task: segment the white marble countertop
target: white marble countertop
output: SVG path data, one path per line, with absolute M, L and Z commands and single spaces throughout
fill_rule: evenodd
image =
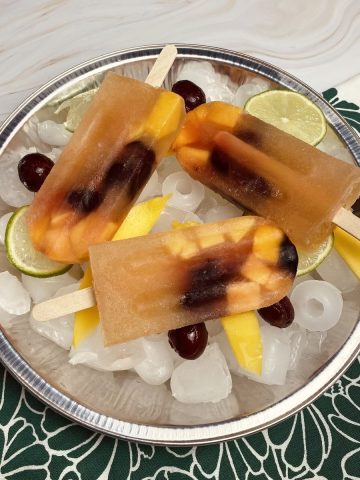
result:
M 247 53 L 266 60 L 292 73 L 319 91 L 338 84 L 360 72 L 360 0 L 102 0 L 0 0 L 0 59 L 1 65 L 0 88 L 0 123 L 23 100 L 32 92 L 54 76 L 79 63 L 99 55 L 128 47 L 148 44 L 170 42 L 195 43 L 223 47 Z

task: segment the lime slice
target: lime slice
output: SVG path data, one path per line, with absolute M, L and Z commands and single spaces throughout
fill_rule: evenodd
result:
M 61 104 L 67 100 L 71 99 L 80 94 L 98 88 L 102 81 L 104 76 L 103 74 L 96 74 L 96 75 L 86 79 L 78 81 L 73 85 L 62 90 L 47 103 L 47 106 L 52 107 L 57 107 Z
M 316 145 L 325 137 L 327 126 L 327 122 L 320 108 L 305 96 L 295 92 L 283 90 L 269 90 L 256 95 L 250 98 L 247 102 L 244 108 L 250 114 L 272 125 L 285 132 L 290 134 L 311 145 Z
M 303 252 L 298 249 L 298 254 L 299 260 L 297 272 L 297 276 L 301 276 L 309 273 L 314 270 L 322 263 L 332 250 L 334 242 L 334 236 L 332 233 L 317 249 L 311 252 Z
M 85 92 L 81 93 L 77 95 L 72 98 L 65 101 L 56 109 L 55 114 L 57 114 L 66 109 L 68 109 L 66 120 L 64 123 L 65 128 L 73 133 L 80 123 L 82 118 L 83 117 L 91 102 L 98 89 L 96 88 Z
M 70 269 L 72 265 L 68 265 L 50 260 L 44 255 L 34 249 L 28 231 L 26 220 L 26 214 L 29 207 L 25 206 L 19 209 L 13 214 L 8 223 L 5 234 L 5 246 L 7 255 L 10 262 L 20 271 L 28 275 L 36 277 L 49 277 L 59 275 L 64 273 Z

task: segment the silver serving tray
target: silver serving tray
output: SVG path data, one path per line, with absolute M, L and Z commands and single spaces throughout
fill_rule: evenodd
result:
M 180 404 L 172 398 L 165 386 L 153 387 L 145 385 L 131 372 L 113 374 L 96 372 L 83 366 L 72 366 L 67 363 L 67 353 L 52 343 L 31 331 L 25 317 L 14 322 L 13 328 L 0 334 L 0 356 L 5 366 L 27 389 L 58 412 L 87 427 L 125 439 L 154 444 L 183 445 L 213 443 L 246 435 L 268 427 L 292 415 L 314 400 L 338 379 L 359 353 L 360 324 L 358 319 L 345 320 L 332 329 L 327 339 L 326 349 L 313 360 L 309 359 L 300 378 L 291 377 L 286 386 L 270 388 L 239 378 L 234 379 L 233 393 L 228 399 L 217 404 L 205 404 L 198 406 Z M 0 155 L 17 140 L 21 141 L 22 128 L 33 115 L 44 116 L 59 99 L 70 95 L 99 81 L 107 70 L 112 69 L 143 80 L 161 49 L 162 45 L 152 45 L 114 52 L 84 63 L 56 77 L 33 94 L 17 108 L 0 128 Z M 193 60 L 210 62 L 224 80 L 239 84 L 248 76 L 260 76 L 271 81 L 275 87 L 295 90 L 306 95 L 323 110 L 329 123 L 348 149 L 350 158 L 360 166 L 360 149 L 358 137 L 354 131 L 334 109 L 316 92 L 299 80 L 276 67 L 247 55 L 218 48 L 194 45 L 178 45 L 178 59 L 167 83 L 169 85 L 181 63 Z

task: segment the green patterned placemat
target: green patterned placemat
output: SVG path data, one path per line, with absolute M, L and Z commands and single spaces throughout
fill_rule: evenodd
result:
M 287 479 L 310 480 L 360 480 L 360 362 L 358 358 L 348 370 L 328 391 L 312 404 L 299 413 L 273 427 L 245 438 L 209 446 L 175 448 L 146 446 L 114 439 L 91 431 L 73 423 L 53 411 L 26 391 L 0 365 L 0 480 L 191 480 L 283 480 Z M 339 100 L 337 89 L 331 88 L 323 94 L 360 134 L 360 108 L 353 103 Z

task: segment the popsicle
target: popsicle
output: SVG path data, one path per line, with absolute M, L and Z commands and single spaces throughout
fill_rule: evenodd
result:
M 94 245 L 90 247 L 90 260 L 93 276 L 94 297 L 91 291 L 81 290 L 65 297 L 54 299 L 35 306 L 33 312 L 34 319 L 45 320 L 79 309 L 86 308 L 97 302 L 105 345 L 111 345 L 147 335 L 163 332 L 227 315 L 256 309 L 273 304 L 285 296 L 291 288 L 297 269 L 297 254 L 294 246 L 282 231 L 273 223 L 260 217 L 248 216 L 224 221 L 130 239 Z
M 353 234 L 360 231 L 360 225 L 353 227 L 350 213 L 341 208 L 348 209 L 360 195 L 360 169 L 328 155 L 296 138 L 244 112 L 240 108 L 221 102 L 214 102 L 200 106 L 188 113 L 184 124 L 174 145 L 177 157 L 184 169 L 193 177 L 232 201 L 276 222 L 287 234 L 296 246 L 309 250 L 322 242 L 333 229 L 333 221 Z
M 167 153 L 177 134 L 185 115 L 184 100 L 176 94 L 127 77 L 122 77 L 110 71 L 106 76 L 77 129 L 35 198 L 29 210 L 28 217 L 29 232 L 35 248 L 54 260 L 67 263 L 80 262 L 88 258 L 88 249 L 89 245 L 111 239 L 141 192 L 162 157 Z

